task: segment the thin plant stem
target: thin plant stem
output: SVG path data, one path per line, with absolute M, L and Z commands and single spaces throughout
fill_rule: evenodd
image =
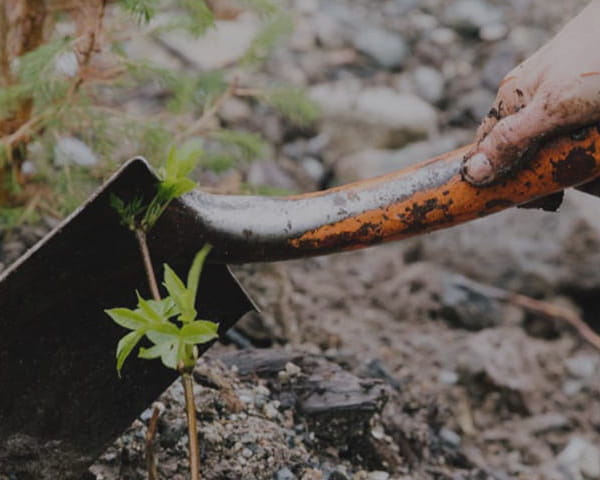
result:
M 155 275 L 147 242 L 146 234 L 144 230 L 136 227 L 135 233 L 142 257 L 149 285 L 154 300 L 159 301 L 161 300 Z
M 135 234 L 143 260 L 144 265 L 149 286 L 154 300 L 160 301 L 160 294 L 158 288 L 156 277 L 152 263 L 149 249 L 147 243 L 146 232 L 140 228 L 135 228 Z M 146 462 L 148 474 L 148 480 L 158 480 L 157 466 L 154 451 L 154 441 L 159 411 L 155 406 L 153 413 L 151 420 L 150 420 L 146 437 Z
M 193 391 L 193 380 L 192 375 L 188 372 L 182 370 L 181 375 L 184 391 L 187 419 L 188 426 L 189 448 L 190 468 L 191 480 L 200 480 L 199 463 L 199 453 L 197 427 L 196 412 Z
M 157 464 L 156 461 L 154 445 L 154 441 L 156 433 L 159 414 L 160 413 L 159 408 L 155 406 L 153 410 L 152 416 L 150 419 L 146 435 L 146 463 L 148 474 L 148 480 L 158 480 Z

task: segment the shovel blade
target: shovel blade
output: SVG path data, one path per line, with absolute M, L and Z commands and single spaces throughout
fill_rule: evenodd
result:
M 109 206 L 111 192 L 126 200 L 137 194 L 148 196 L 155 190 L 156 178 L 142 159 L 133 159 L 113 176 L 86 204 L 72 215 L 0 277 L 0 474 L 29 478 L 79 478 L 91 463 L 176 377 L 175 373 L 163 367 L 160 361 L 142 361 L 132 356 L 125 362 L 121 379 L 117 376 L 115 358 L 116 343 L 127 331 L 114 324 L 104 312 L 107 308 L 136 305 L 135 290 L 149 298 L 146 278 L 134 235 L 120 224 L 118 214 Z M 225 264 L 207 264 L 200 282 L 198 301 L 199 317 L 219 322 L 221 335 L 254 306 Z M 151 238 L 151 248 L 157 276 L 162 277 L 162 263 L 168 263 L 179 275 L 185 275 L 197 250 L 174 250 L 167 244 Z M 202 239 L 196 239 L 198 248 L 202 245 Z

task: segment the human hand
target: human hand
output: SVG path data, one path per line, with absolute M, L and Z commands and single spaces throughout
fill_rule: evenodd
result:
M 600 121 L 600 0 L 593 0 L 578 16 L 573 19 L 548 43 L 509 73 L 501 83 L 492 109 L 476 133 L 475 146 L 465 157 L 463 165 L 463 174 L 466 180 L 477 186 L 484 186 L 494 182 L 519 166 L 525 153 L 536 146 L 543 138 L 558 132 L 571 130 Z

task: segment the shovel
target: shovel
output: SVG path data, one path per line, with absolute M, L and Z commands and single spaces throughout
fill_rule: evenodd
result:
M 176 377 L 158 363 L 129 358 L 119 379 L 115 369 L 115 346 L 123 331 L 104 314 L 104 308 L 135 305 L 134 290 L 147 294 L 146 277 L 134 235 L 122 226 L 108 199 L 112 193 L 126 200 L 138 195 L 152 196 L 158 180 L 143 158 L 135 158 L 124 165 L 83 205 L 0 276 L 0 473 L 25 472 L 23 478 L 43 478 L 43 469 L 55 471 L 55 478 L 78 478 L 94 460 Z M 168 263 L 180 276 L 186 272 L 195 253 L 207 241 L 214 246 L 199 285 L 199 317 L 219 322 L 221 335 L 254 305 L 228 269 L 227 263 L 284 260 L 351 250 L 449 227 L 589 182 L 600 175 L 600 132 L 596 126 L 549 140 L 512 176 L 488 188 L 474 188 L 461 177 L 461 162 L 469 147 L 450 152 L 396 173 L 319 192 L 282 198 L 215 195 L 196 190 L 173 202 L 149 234 L 148 240 L 157 272 L 162 272 L 162 263 Z

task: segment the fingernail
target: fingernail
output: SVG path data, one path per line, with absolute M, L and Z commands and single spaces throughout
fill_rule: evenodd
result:
M 487 156 L 483 153 L 478 153 L 466 161 L 464 173 L 468 180 L 474 183 L 481 183 L 491 180 L 493 173 L 493 168 Z

